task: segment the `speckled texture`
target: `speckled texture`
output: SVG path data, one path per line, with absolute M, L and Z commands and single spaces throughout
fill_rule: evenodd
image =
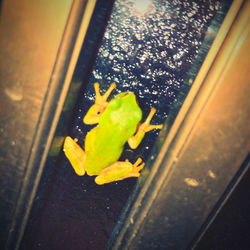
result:
M 216 12 L 220 6 L 220 1 L 193 1 L 195 2 L 183 1 L 138 1 L 143 2 L 142 9 L 131 0 L 117 0 L 115 4 L 103 38 L 101 44 L 87 87 L 84 97 L 80 105 L 72 136 L 80 139 L 79 143 L 83 146 L 83 139 L 90 128 L 82 123 L 82 119 L 87 110 L 94 102 L 94 95 L 93 82 L 100 82 L 100 89 L 104 92 L 112 82 L 116 83 L 117 87 L 113 95 L 120 92 L 126 91 L 130 91 L 134 92 L 145 117 L 149 113 L 150 107 L 155 107 L 157 111 L 153 118 L 152 122 L 156 124 L 164 123 L 169 113 L 172 104 L 182 100 L 178 100 L 178 94 L 185 88 L 189 88 L 195 77 L 187 78 L 187 74 L 199 51 L 205 37 L 211 30 L 207 32 L 209 26 Z M 146 159 L 150 153 L 152 146 L 159 131 L 153 131 L 146 135 L 142 145 L 135 152 L 134 160 L 140 155 Z M 129 155 L 131 155 L 130 149 L 127 149 Z
M 172 1 L 170 4 L 165 1 L 154 1 L 143 13 L 134 8 L 132 1 L 117 1 L 102 42 L 90 81 L 90 85 L 95 81 L 100 81 L 106 85 L 111 82 L 116 82 L 119 86 L 119 91 L 135 91 L 138 97 L 146 101 L 147 105 L 159 106 L 171 104 L 176 98 L 179 88 L 184 83 L 185 74 L 199 50 L 210 22 L 216 11 L 219 7 L 219 1 L 210 5 L 212 1 L 198 1 L 191 3 L 188 1 Z M 162 115 L 166 118 L 166 110 Z M 88 98 L 89 93 L 85 94 Z

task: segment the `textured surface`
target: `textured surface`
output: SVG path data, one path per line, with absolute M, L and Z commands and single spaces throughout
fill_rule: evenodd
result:
M 50 77 L 65 24 L 71 1 L 60 2 L 60 8 L 58 8 L 58 1 L 32 1 L 26 0 L 21 2 L 14 0 L 1 1 L 0 38 L 0 104 L 0 134 L 1 138 L 0 143 L 0 200 L 0 219 L 1 223 L 0 236 L 1 237 L 0 248 L 3 249 L 4 242 L 7 238 L 9 228 L 12 221 L 23 180 L 26 169 L 26 164 L 34 135 L 45 93 L 47 89 Z

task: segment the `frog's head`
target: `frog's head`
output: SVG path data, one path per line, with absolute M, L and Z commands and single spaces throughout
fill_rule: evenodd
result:
M 117 94 L 114 99 L 117 100 L 117 103 L 128 105 L 128 104 L 131 105 L 138 105 L 137 103 L 135 94 L 132 92 L 124 92 Z
M 136 98 L 135 94 L 132 92 L 123 92 L 121 93 L 116 95 L 114 99 L 110 102 L 110 110 L 111 108 L 114 112 L 116 110 L 120 112 L 127 113 L 133 113 L 134 110 L 140 109 L 138 104 Z
M 122 98 L 125 96 L 126 96 L 132 93 L 133 94 L 132 92 L 124 92 L 120 93 L 116 95 L 115 94 L 115 98 L 121 99 Z
M 131 92 L 124 92 L 115 96 L 115 98 L 110 101 L 106 109 L 103 114 L 101 119 L 107 119 L 105 120 L 111 119 L 113 123 L 120 124 L 119 126 L 130 126 L 130 124 L 132 124 L 136 123 L 141 120 L 142 113 L 140 108 L 138 104 L 137 105 L 136 96 Z

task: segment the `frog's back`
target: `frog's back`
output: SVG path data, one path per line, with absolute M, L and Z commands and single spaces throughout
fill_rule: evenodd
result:
M 103 169 L 118 160 L 123 150 L 124 145 L 133 134 L 135 133 L 137 125 L 140 121 L 142 116 L 141 110 L 136 101 L 135 95 L 132 93 L 120 93 L 115 99 L 111 100 L 104 112 L 101 116 L 99 123 L 97 127 L 90 131 L 86 137 L 85 145 L 86 157 L 86 170 L 90 175 L 94 175 L 99 173 Z

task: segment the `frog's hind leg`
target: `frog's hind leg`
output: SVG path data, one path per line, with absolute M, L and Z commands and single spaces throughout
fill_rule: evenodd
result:
M 99 185 L 100 185 L 111 182 L 116 181 L 122 180 L 131 177 L 138 177 L 140 176 L 140 172 L 143 168 L 145 164 L 146 163 L 142 163 L 142 159 L 138 158 L 136 162 L 134 164 L 130 163 L 127 159 L 125 162 L 118 161 L 114 163 L 108 167 L 102 170 L 99 174 L 95 179 L 95 182 Z
M 63 150 L 66 156 L 70 162 L 75 171 L 77 175 L 81 176 L 85 174 L 85 170 L 84 168 L 86 156 L 84 151 L 77 143 L 78 140 L 76 139 L 73 140 L 71 137 L 67 136 L 65 139 L 64 143 Z

